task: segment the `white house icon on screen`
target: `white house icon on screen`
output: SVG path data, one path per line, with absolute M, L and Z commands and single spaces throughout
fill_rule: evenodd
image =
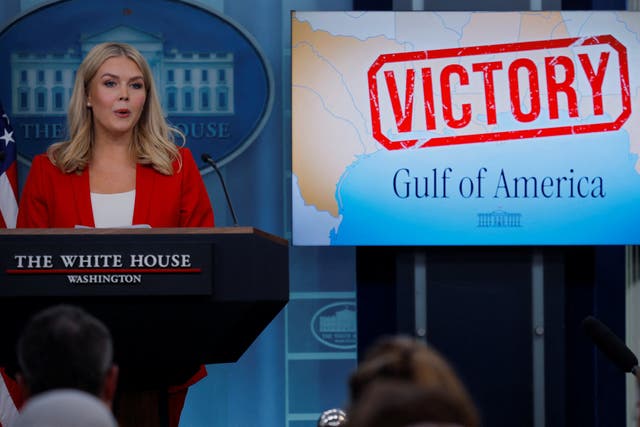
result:
M 320 316 L 319 321 L 319 332 L 323 333 L 332 332 L 356 332 L 357 328 L 356 323 L 357 323 L 355 311 L 351 310 L 345 308 L 336 312 L 332 315 L 324 316 Z
M 124 42 L 135 46 L 145 56 L 152 70 L 163 107 L 170 116 L 234 115 L 234 55 L 230 52 L 181 51 L 175 48 L 165 52 L 163 36 L 145 32 L 126 26 L 118 26 L 107 31 L 80 38 L 81 53 L 70 47 L 66 51 L 52 52 L 11 52 L 11 76 L 12 114 L 16 116 L 36 115 L 41 116 L 65 116 L 72 90 L 76 71 L 83 57 L 93 46 L 106 41 Z

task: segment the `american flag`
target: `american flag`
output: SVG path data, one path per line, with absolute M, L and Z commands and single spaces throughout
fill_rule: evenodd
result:
M 15 228 L 18 210 L 17 199 L 18 190 L 17 183 L 16 143 L 13 137 L 13 130 L 9 120 L 0 102 L 0 228 Z M 0 427 L 10 425 L 16 416 L 21 403 L 21 397 L 16 383 L 5 372 L 0 366 Z
M 16 144 L 13 135 L 13 130 L 8 117 L 0 102 L 0 228 L 15 228 L 16 224 L 18 208 L 17 163 L 17 155 Z

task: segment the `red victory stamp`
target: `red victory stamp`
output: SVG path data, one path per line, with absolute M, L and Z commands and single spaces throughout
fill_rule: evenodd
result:
M 373 137 L 389 150 L 417 147 L 427 147 L 612 131 L 619 130 L 631 114 L 627 49 L 611 35 L 522 42 L 387 54 L 380 55 L 369 69 L 368 78 Z

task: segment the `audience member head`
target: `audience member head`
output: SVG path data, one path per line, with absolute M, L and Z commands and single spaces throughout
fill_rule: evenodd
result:
M 475 427 L 479 425 L 479 417 L 477 409 L 465 387 L 454 370 L 441 354 L 421 341 L 410 337 L 397 336 L 382 338 L 367 351 L 364 358 L 349 380 L 350 396 L 350 409 L 347 414 L 350 420 L 352 411 L 357 412 L 364 411 L 360 401 L 373 385 L 385 384 L 385 387 L 408 387 L 405 398 L 410 397 L 409 402 L 422 399 L 424 405 L 428 396 L 443 402 L 441 406 L 446 404 L 446 408 L 455 409 L 459 417 L 451 421 L 465 427 Z M 379 398 L 379 394 L 375 394 L 368 399 Z M 383 393 L 385 389 L 379 391 L 375 393 Z
M 79 390 L 59 389 L 42 393 L 29 400 L 16 419 L 12 427 L 118 427 L 114 417 L 103 401 L 92 395 Z
M 78 389 L 97 396 L 110 405 L 114 397 L 117 380 L 118 370 L 113 364 L 113 350 L 111 336 L 104 324 L 81 308 L 67 305 L 58 305 L 44 310 L 34 316 L 27 324 L 18 342 L 18 360 L 20 371 L 17 378 L 26 399 L 46 391 L 63 388 Z
M 348 427 L 459 427 L 471 425 L 467 415 L 474 408 L 469 408 L 459 397 L 442 388 L 428 387 L 405 381 L 381 380 L 370 384 L 357 403 L 353 405 L 349 413 Z

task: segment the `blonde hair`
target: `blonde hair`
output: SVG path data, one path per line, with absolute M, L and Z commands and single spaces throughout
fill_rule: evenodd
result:
M 173 175 L 173 162 L 177 159 L 181 168 L 181 159 L 175 141 L 176 134 L 181 140 L 184 146 L 185 136 L 179 130 L 168 125 L 164 117 L 151 70 L 147 62 L 139 51 L 132 46 L 124 43 L 107 42 L 97 45 L 90 50 L 78 68 L 68 111 L 68 122 L 69 140 L 52 144 L 46 151 L 51 162 L 65 173 L 79 172 L 85 169 L 89 162 L 94 142 L 94 129 L 91 109 L 87 107 L 88 87 L 101 65 L 110 58 L 123 56 L 133 61 L 142 72 L 146 93 L 146 98 L 142 113 L 133 131 L 133 143 L 131 148 L 138 163 L 150 165 L 159 172 L 165 175 Z

